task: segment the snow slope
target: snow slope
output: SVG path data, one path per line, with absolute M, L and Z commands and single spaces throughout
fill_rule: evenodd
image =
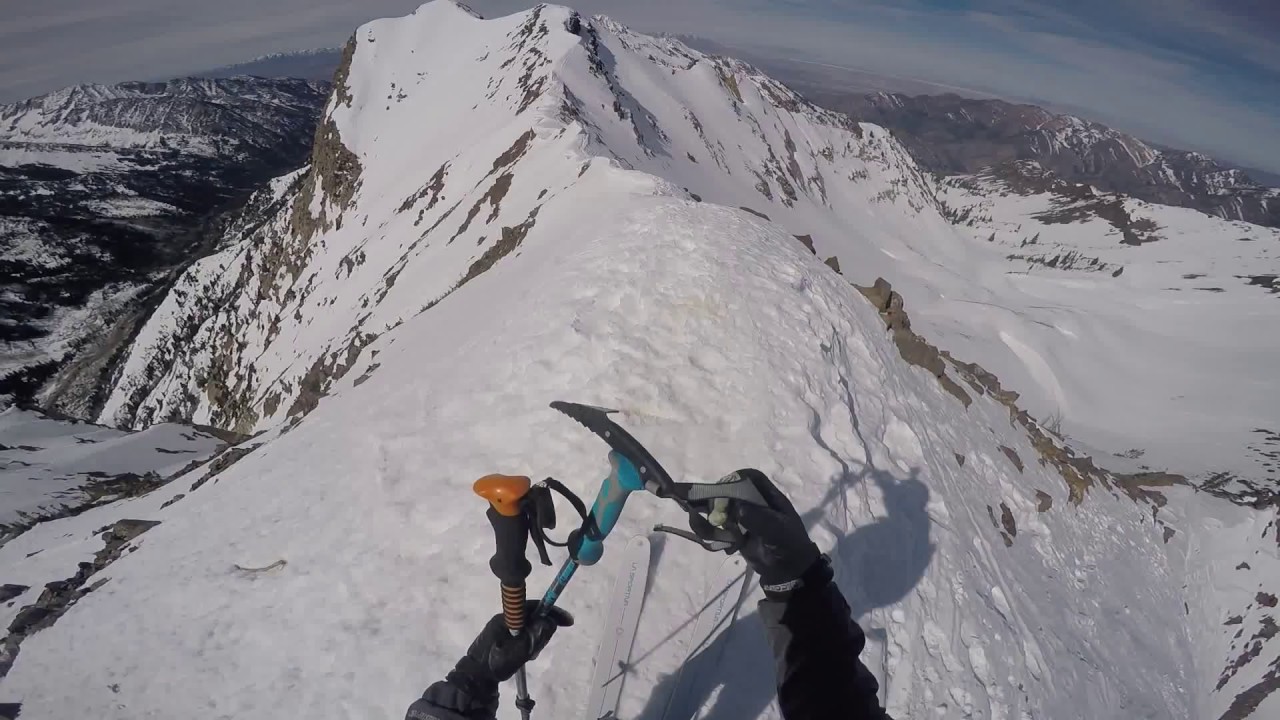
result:
M 57 420 L 32 411 L 10 408 L 0 413 L 0 527 L 20 527 L 46 516 L 52 516 L 91 501 L 105 501 L 122 491 L 110 482 L 123 483 L 148 475 L 160 478 L 171 476 L 189 464 L 206 460 L 226 444 L 213 435 L 175 424 L 159 424 L 137 434 L 84 423 Z
M 1273 510 L 1258 513 L 1179 486 L 1151 489 L 1100 484 L 1079 504 L 1006 405 L 976 388 L 964 404 L 925 370 L 906 364 L 877 311 L 821 258 L 861 279 L 890 276 L 921 326 L 963 338 L 965 317 L 941 311 L 957 298 L 992 299 L 1011 285 L 943 213 L 934 185 L 883 130 L 814 108 L 751 68 L 552 6 L 485 21 L 450 2 L 432 2 L 408 17 L 363 25 L 347 49 L 308 169 L 278 180 L 254 199 L 261 212 L 229 230 L 224 250 L 197 263 L 178 283 L 133 346 L 103 417 L 134 426 L 173 416 L 269 434 L 239 462 L 203 484 L 178 481 L 150 496 L 41 526 L 0 549 L 0 568 L 47 576 L 46 547 L 69 565 L 103 547 L 94 531 L 122 518 L 161 521 L 91 579 L 95 588 L 52 626 L 27 637 L 5 685 L 28 717 L 396 717 L 427 683 L 442 676 L 498 602 L 486 564 L 492 538 L 469 484 L 485 472 L 552 474 L 589 496 L 605 467 L 602 443 L 545 406 L 556 398 L 610 405 L 676 476 L 710 481 L 737 467 L 760 466 L 796 501 L 871 639 L 866 656 L 896 717 L 1099 718 L 1270 717 L 1280 698 L 1264 694 L 1280 646 L 1231 647 L 1234 613 L 1258 636 L 1272 615 L 1248 591 L 1273 593 L 1280 573 Z M 680 628 L 702 602 L 696 588 L 720 559 L 675 540 L 661 543 L 641 628 L 636 678 L 624 688 L 623 717 L 659 718 L 684 649 Z M 583 699 L 613 563 L 608 552 L 601 568 L 582 572 L 564 597 L 582 624 L 561 635 L 531 671 L 532 690 L 545 717 L 571 717 Z M 750 607 L 732 631 L 716 712 L 726 718 L 772 717 L 772 664 Z M 678 509 L 638 496 L 622 519 L 619 537 L 683 519 Z M 1240 670 L 1216 686 L 1224 666 L 1240 657 Z

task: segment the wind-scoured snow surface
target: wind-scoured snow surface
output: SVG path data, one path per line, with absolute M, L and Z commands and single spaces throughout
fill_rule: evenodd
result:
M 867 660 L 884 677 L 889 705 L 909 718 L 934 712 L 1053 717 L 1053 709 L 1072 705 L 1086 717 L 1105 717 L 1119 703 L 1139 716 L 1189 716 L 1194 668 L 1185 623 L 1178 556 L 1165 553 L 1148 507 L 1102 495 L 1083 513 L 1066 507 L 1063 481 L 1032 462 L 1021 475 L 997 446 L 1035 457 L 1003 407 L 983 398 L 967 411 L 926 373 L 903 366 L 872 308 L 789 236 L 747 214 L 672 198 L 645 176 L 602 166 L 569 198 L 547 202 L 521 256 L 505 261 L 377 345 L 379 369 L 358 388 L 345 383 L 296 428 L 161 515 L 141 550 L 108 569 L 112 581 L 86 598 L 54 628 L 29 638 L 7 684 L 24 702 L 24 717 L 163 717 L 199 709 L 216 716 L 395 717 L 428 682 L 443 675 L 497 604 L 497 584 L 485 565 L 493 538 L 469 483 L 489 471 L 553 474 L 587 494 L 606 468 L 603 443 L 545 406 L 551 399 L 573 397 L 629 410 L 619 419 L 680 477 L 709 481 L 741 465 L 770 472 L 802 510 L 823 550 L 832 553 L 856 613 L 877 638 Z M 701 602 L 699 582 L 719 561 L 692 545 L 669 540 L 658 560 L 637 646 L 643 654 L 624 699 L 626 717 L 660 717 L 669 678 L 685 651 L 679 630 Z M 547 717 L 570 717 L 583 700 L 613 567 L 607 554 L 602 567 L 583 571 L 564 597 L 582 627 L 562 633 L 532 671 L 532 689 Z M 725 717 L 770 717 L 771 665 L 760 622 L 748 612 L 731 638 L 743 644 L 723 670 Z M 637 496 L 616 531 L 618 538 L 683 519 L 678 508 Z M 1016 543 L 1007 549 L 981 507 L 1004 502 L 1019 521 Z M 88 516 L 49 530 L 85 534 L 105 520 Z M 1037 515 L 1034 490 L 1050 492 L 1064 510 Z M 234 565 L 265 567 L 281 558 L 287 566 L 247 578 Z M 542 569 L 530 581 L 536 589 L 551 579 Z
M 1277 710 L 1272 612 L 1261 599 L 1280 576 L 1274 516 L 1173 486 L 1140 501 L 1098 486 L 1078 506 L 1005 405 L 981 393 L 965 406 L 925 370 L 905 364 L 876 309 L 822 259 L 835 256 L 850 278 L 890 277 L 924 327 L 963 337 L 958 314 L 941 312 L 945 290 L 990 300 L 1009 285 L 944 214 L 935 186 L 886 132 L 812 107 L 753 69 L 552 6 L 486 21 L 449 2 L 433 2 L 407 18 L 372 22 L 355 33 L 318 134 L 311 168 L 277 180 L 255 199 L 262 214 L 231 229 L 224 250 L 193 265 L 139 335 L 103 416 L 133 426 L 176 415 L 239 430 L 270 429 L 255 449 L 207 483 L 178 481 L 146 497 L 42 525 L 0 549 L 0 566 L 29 578 L 50 573 L 48 551 L 70 565 L 103 547 L 95 531 L 123 517 L 157 521 L 54 626 L 28 636 L 4 686 L 28 717 L 398 717 L 427 684 L 443 676 L 499 602 L 487 563 L 493 539 L 471 481 L 489 472 L 553 475 L 589 497 L 607 468 L 603 443 L 546 405 L 559 398 L 621 408 L 619 419 L 679 479 L 711 481 L 742 466 L 769 472 L 800 509 L 870 639 L 865 656 L 895 717 L 1102 718 L 1268 717 Z M 684 542 L 660 543 L 620 717 L 662 718 L 705 579 L 721 559 Z M 617 553 L 581 572 L 562 599 L 579 617 L 530 669 L 531 690 L 544 717 L 576 717 L 584 700 Z M 775 718 L 772 660 L 752 604 L 725 636 L 719 685 L 692 689 L 724 718 Z M 649 496 L 634 496 L 611 542 L 684 518 L 679 509 Z M 551 577 L 542 567 L 529 580 L 536 593 Z M 517 716 L 507 687 L 500 717 Z

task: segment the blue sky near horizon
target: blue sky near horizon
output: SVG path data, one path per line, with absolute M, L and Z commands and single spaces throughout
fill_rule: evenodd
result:
M 1160 143 L 1202 151 L 1234 163 L 1280 172 L 1280 0 L 862 0 L 561 0 L 585 13 L 605 13 L 642 30 L 695 34 L 743 48 L 888 75 L 897 75 L 1070 110 Z M 80 82 L 154 78 L 194 72 L 267 54 L 340 44 L 358 23 L 376 17 L 408 13 L 419 0 L 221 0 L 217 3 L 187 0 L 6 0 L 9 17 L 0 27 L 0 101 L 10 101 Z M 475 9 L 489 16 L 525 9 L 532 0 L 469 0 Z

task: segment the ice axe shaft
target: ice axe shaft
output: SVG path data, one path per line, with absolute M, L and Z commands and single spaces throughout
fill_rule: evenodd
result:
M 526 551 L 529 535 L 529 520 L 522 507 L 522 501 L 533 485 L 527 476 L 488 475 L 476 481 L 473 486 L 474 492 L 489 502 L 490 508 L 485 512 L 495 534 L 495 553 L 490 560 L 490 568 L 500 582 L 504 622 L 513 636 L 519 634 L 525 627 L 526 580 L 532 568 L 526 557 Z M 526 671 L 522 666 L 517 673 L 517 705 L 524 719 L 528 720 L 534 703 L 528 694 Z
M 571 534 L 569 541 L 570 556 L 565 562 L 542 597 L 539 613 L 547 613 L 556 604 L 561 594 L 579 567 L 594 565 L 603 557 L 604 541 L 616 526 L 628 499 L 632 493 L 644 489 L 644 483 L 635 465 L 619 452 L 611 451 L 609 455 L 611 472 L 602 482 L 596 498 L 582 528 Z

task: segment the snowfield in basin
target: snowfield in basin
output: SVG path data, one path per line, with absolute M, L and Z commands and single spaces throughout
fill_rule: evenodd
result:
M 159 424 L 137 434 L 84 423 L 73 423 L 56 420 L 35 412 L 9 408 L 0 413 L 0 528 L 21 529 L 39 519 L 81 505 L 90 500 L 105 501 L 120 491 L 102 480 L 124 482 L 149 476 L 159 479 L 171 476 L 193 463 L 205 461 L 225 444 L 210 434 L 174 424 Z
M 560 399 L 608 406 L 678 479 L 712 481 L 739 467 L 760 467 L 796 502 L 871 641 L 863 658 L 882 682 L 883 701 L 897 718 L 1266 718 L 1280 712 L 1280 695 L 1268 695 L 1280 648 L 1266 645 L 1280 569 L 1274 511 L 1254 511 L 1180 485 L 1152 488 L 1098 482 L 1078 502 L 1046 449 L 995 394 L 966 384 L 963 401 L 930 371 L 907 363 L 883 316 L 833 265 L 868 285 L 895 255 L 962 263 L 968 251 L 936 205 L 935 187 L 883 130 L 820 111 L 748 68 L 553 6 L 487 21 L 443 0 L 357 30 L 319 132 L 311 169 L 277 181 L 257 199 L 263 214 L 233 227 L 224 250 L 195 264 L 141 332 L 105 414 L 128 425 L 176 415 L 240 430 L 266 429 L 236 462 L 194 483 L 189 475 L 145 497 L 42 525 L 0 548 L 5 572 L 58 579 L 103 547 L 96 531 L 122 518 L 154 521 L 53 626 L 27 636 L 3 687 L 29 718 L 393 718 L 451 666 L 498 604 L 497 584 L 487 567 L 493 537 L 470 483 L 488 472 L 556 477 L 589 498 L 608 467 L 602 442 L 546 405 Z M 662 719 L 705 582 L 722 558 L 660 535 L 620 717 Z M 640 494 L 632 498 L 600 566 L 580 571 L 562 601 L 578 618 L 529 669 L 538 717 L 579 717 L 618 553 L 628 536 L 685 520 L 676 506 Z M 722 640 L 719 677 L 688 691 L 717 718 L 774 718 L 772 660 L 750 601 Z M 837 232 L 879 249 L 862 254 L 848 246 L 828 265 Z M 552 576 L 539 567 L 529 581 L 536 593 Z M 506 687 L 500 718 L 518 717 Z

